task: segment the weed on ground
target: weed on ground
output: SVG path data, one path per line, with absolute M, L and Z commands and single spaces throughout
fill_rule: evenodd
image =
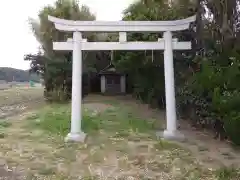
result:
M 188 150 L 172 142 L 161 140 L 157 140 L 155 136 L 155 127 L 158 120 L 141 118 L 129 107 L 114 103 L 101 111 L 94 108 L 92 110 L 89 106 L 84 106 L 82 123 L 82 129 L 87 135 L 85 143 L 64 143 L 64 138 L 70 129 L 70 104 L 60 105 L 55 104 L 49 105 L 33 113 L 23 120 L 16 121 L 9 126 L 5 124 L 8 136 L 0 139 L 1 149 L 1 156 L 6 159 L 7 163 L 13 170 L 14 167 L 25 170 L 23 172 L 26 178 L 49 179 L 95 179 L 99 180 L 106 179 L 130 179 L 143 180 L 147 179 L 162 180 L 219 180 L 238 180 L 239 176 L 239 171 L 234 168 L 209 169 L 204 166 L 203 163 L 194 158 Z

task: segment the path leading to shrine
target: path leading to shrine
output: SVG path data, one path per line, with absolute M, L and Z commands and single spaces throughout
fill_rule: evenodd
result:
M 233 147 L 227 142 L 216 140 L 213 137 L 213 135 L 207 132 L 198 131 L 194 129 L 186 122 L 183 121 L 179 122 L 180 130 L 183 132 L 187 139 L 185 142 L 174 142 L 183 147 L 187 147 L 199 160 L 210 168 L 218 167 L 223 165 L 225 166 L 229 166 L 238 164 L 240 168 L 240 152 Z M 138 114 L 139 118 L 142 118 L 147 120 L 152 119 L 156 122 L 154 122 L 155 125 L 154 130 L 165 130 L 165 112 L 158 109 L 149 108 L 149 106 L 138 101 L 137 101 L 129 96 L 122 97 L 120 96 L 118 97 L 107 97 L 111 101 L 117 101 L 123 106 L 131 107 L 135 114 Z M 95 99 L 99 99 L 103 98 L 102 102 L 106 101 L 106 97 L 101 97 L 102 96 L 97 97 L 91 96 L 93 97 L 89 97 L 90 101 Z M 100 109 L 105 104 L 97 104 Z M 96 104 L 95 104 L 93 109 L 97 109 Z

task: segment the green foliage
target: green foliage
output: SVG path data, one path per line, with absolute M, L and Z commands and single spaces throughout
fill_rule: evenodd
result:
M 218 179 L 219 180 L 236 180 L 240 178 L 240 176 L 239 169 L 237 169 L 233 167 L 228 168 L 224 167 L 219 169 L 216 171 L 216 176 Z
M 63 103 L 67 101 L 69 99 L 68 94 L 68 93 L 60 89 L 59 90 L 55 89 L 52 91 L 45 91 L 44 93 L 44 97 L 45 97 L 47 101 L 52 102 Z
M 44 81 L 46 90 L 46 98 L 52 101 L 59 101 L 68 100 L 71 96 L 72 67 L 72 52 L 68 53 L 59 51 L 53 51 L 52 46 L 52 41 L 65 41 L 69 38 L 72 38 L 72 32 L 66 33 L 56 30 L 53 23 L 48 20 L 48 15 L 54 16 L 60 18 L 74 20 L 95 20 L 95 16 L 91 13 L 88 7 L 84 6 L 80 6 L 77 0 L 56 0 L 53 6 L 46 6 L 42 8 L 39 12 L 38 16 L 38 20 L 33 19 L 29 17 L 29 22 L 33 33 L 35 37 L 39 42 L 41 46 L 39 52 L 36 54 L 28 54 L 25 56 L 25 60 L 31 61 L 31 71 L 39 73 L 43 76 Z M 83 72 L 89 74 L 93 72 L 98 72 L 104 68 L 108 65 L 110 60 L 109 52 L 102 52 L 92 51 L 90 52 L 83 52 Z M 91 32 L 87 32 L 83 34 L 83 38 L 87 38 L 89 42 L 90 41 L 101 39 L 104 41 L 107 37 L 102 34 L 96 34 Z M 88 79 L 83 78 L 83 86 L 89 86 L 88 85 Z M 83 87 L 84 95 L 86 90 L 90 89 L 87 87 Z
M 239 136 L 240 132 L 239 128 L 240 124 L 240 113 L 235 111 L 230 111 L 230 114 L 225 115 L 224 120 L 225 129 L 227 134 L 233 143 L 237 145 L 240 145 L 240 141 Z M 237 96 L 240 97 L 240 95 Z
M 52 48 L 52 41 L 56 41 L 67 40 L 67 38 L 70 38 L 70 33 L 67 34 L 59 31 L 55 29 L 54 24 L 49 21 L 48 20 L 48 15 L 50 15 L 61 18 L 65 19 L 78 20 L 95 20 L 94 16 L 86 6 L 81 6 L 81 8 L 77 2 L 78 1 L 64 0 L 57 0 L 53 6 L 46 6 L 42 8 L 39 12 L 38 16 L 40 21 L 40 23 L 33 19 L 29 19 L 32 30 L 36 38 L 40 43 L 47 57 L 51 56 L 57 52 L 53 53 Z
M 11 126 L 13 124 L 10 122 L 1 120 L 0 123 L 0 128 L 7 128 Z
M 72 37 L 72 33 L 64 33 L 55 29 L 53 22 L 52 24 L 48 19 L 48 15 L 49 15 L 65 19 L 78 20 L 95 20 L 95 16 L 91 13 L 88 7 L 84 6 L 79 6 L 78 1 L 66 0 L 57 0 L 53 6 L 46 6 L 40 10 L 38 15 L 39 21 L 30 18 L 29 21 L 32 31 L 36 38 L 39 42 L 41 46 L 38 54 L 35 55 L 29 54 L 25 56 L 25 60 L 31 61 L 31 71 L 40 73 L 43 77 L 45 85 L 45 94 L 47 99 L 51 101 L 65 101 L 71 98 L 71 89 L 72 67 L 72 54 L 64 52 L 53 51 L 52 46 L 52 41 L 66 41 L 67 39 Z M 83 53 L 83 71 L 86 72 L 90 71 L 89 64 L 93 64 L 91 59 L 97 59 L 87 54 L 89 53 Z M 85 33 L 83 36 L 88 38 L 90 40 L 94 38 L 94 33 Z M 87 58 L 91 58 L 90 60 Z
M 202 61 L 201 71 L 194 74 L 188 81 L 182 90 L 181 95 L 181 102 L 179 102 L 180 106 L 191 106 L 191 108 L 194 108 L 196 115 L 194 120 L 195 122 L 199 121 L 203 119 L 203 123 L 207 124 L 207 120 L 211 119 L 211 124 L 213 124 L 216 120 L 223 121 L 224 127 L 223 131 L 225 131 L 230 139 L 236 144 L 240 145 L 239 137 L 240 131 L 238 127 L 240 123 L 240 114 L 238 113 L 240 110 L 240 90 L 239 92 L 240 87 L 238 81 L 240 73 L 239 64 L 240 60 L 236 54 L 234 50 L 233 52 L 229 52 L 231 62 L 226 65 L 222 65 L 223 60 L 221 60 L 221 57 L 214 56 L 219 60 L 217 64 L 213 64 L 214 61 L 210 58 L 203 60 Z
M 131 80 L 130 82 L 134 88 L 132 89 L 134 96 L 142 100 L 143 102 L 151 104 L 154 107 L 164 107 L 165 92 L 164 87 L 164 72 L 163 55 L 161 51 L 136 51 L 134 52 L 121 52 L 117 53 L 114 63 L 116 67 L 126 72 L 129 76 Z M 163 0 L 157 1 L 145 1 L 137 1 L 128 7 L 124 12 L 123 20 L 131 21 L 138 20 L 172 20 L 184 18 L 192 14 L 188 11 L 182 11 L 181 7 L 177 6 L 171 7 Z M 160 33 L 129 33 L 128 40 L 131 41 L 155 41 L 163 35 Z M 187 2 L 186 1 L 186 5 L 191 6 L 191 3 Z M 182 55 L 178 55 L 180 60 Z

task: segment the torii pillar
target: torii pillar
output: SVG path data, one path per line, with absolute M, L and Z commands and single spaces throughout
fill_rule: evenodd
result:
M 72 69 L 72 93 L 71 114 L 71 129 L 70 133 L 66 136 L 65 141 L 72 141 L 83 142 L 86 136 L 86 135 L 82 130 L 81 126 L 82 112 L 82 50 L 81 49 L 82 39 L 83 41 L 81 32 L 74 32 L 73 35 L 73 53 L 72 58 L 73 56 Z
M 165 32 L 163 36 L 165 44 L 164 55 L 164 66 L 165 86 L 165 90 L 166 108 L 167 126 L 162 135 L 162 132 L 157 132 L 157 136 L 159 137 L 163 137 L 166 139 L 175 139 L 182 140 L 184 139 L 184 135 L 177 130 L 177 126 L 176 107 L 175 86 L 174 77 L 174 73 L 173 52 L 172 33 L 169 31 Z

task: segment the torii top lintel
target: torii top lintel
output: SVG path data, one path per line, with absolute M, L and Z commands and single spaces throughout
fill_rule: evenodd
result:
M 167 21 L 78 21 L 68 20 L 57 18 L 52 16 L 48 16 L 49 21 L 53 22 L 55 24 L 55 28 L 62 31 L 68 31 L 72 32 L 76 31 L 83 32 L 89 31 L 87 32 L 151 32 L 172 31 L 179 31 L 184 30 L 189 28 L 190 23 L 195 21 L 196 20 L 196 16 L 195 15 L 188 18 L 179 20 Z

